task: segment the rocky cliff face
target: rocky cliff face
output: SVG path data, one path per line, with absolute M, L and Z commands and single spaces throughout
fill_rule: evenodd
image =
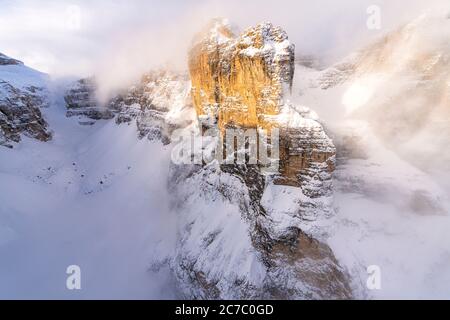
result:
M 216 126 L 221 135 L 203 139 L 203 150 L 212 150 L 217 143 L 221 144 L 225 129 L 232 128 L 264 130 L 273 131 L 276 127 L 280 132 L 280 170 L 268 175 L 263 173 L 261 164 L 239 163 L 224 164 L 214 161 L 201 165 L 183 166 L 173 165 L 169 185 L 174 196 L 173 207 L 179 214 L 179 241 L 176 254 L 169 260 L 182 292 L 186 297 L 242 299 L 248 298 L 313 299 L 327 298 L 344 299 L 352 296 L 346 273 L 339 265 L 331 250 L 318 234 L 309 233 L 316 221 L 332 216 L 331 201 L 332 197 L 331 174 L 334 168 L 334 146 L 315 116 L 308 108 L 295 106 L 288 101 L 293 74 L 293 47 L 282 30 L 265 23 L 248 30 L 238 37 L 223 20 L 215 20 L 208 29 L 196 38 L 189 56 L 189 64 L 192 83 L 192 96 L 201 132 Z M 239 243 L 233 241 L 238 237 Z
M 283 30 L 267 22 L 248 29 L 238 37 L 225 19 L 218 19 L 211 22 L 207 29 L 198 35 L 189 54 L 189 67 L 192 83 L 192 95 L 197 114 L 203 126 L 207 127 L 216 125 L 222 133 L 228 128 L 239 128 L 271 131 L 274 127 L 280 130 L 280 162 L 279 178 L 275 183 L 301 186 L 301 173 L 317 163 L 327 163 L 328 172 L 332 171 L 335 151 L 334 146 L 313 114 L 306 108 L 299 110 L 288 102 L 294 74 L 294 45 L 289 42 L 287 35 Z
M 117 123 L 129 123 L 135 119 L 138 129 L 140 138 L 146 137 L 150 140 L 161 140 L 164 144 L 168 144 L 173 130 L 181 127 L 185 127 L 192 123 L 193 119 L 193 113 L 190 92 L 190 85 L 189 78 L 185 75 L 167 71 L 160 70 L 145 74 L 137 85 L 132 87 L 125 92 L 112 99 L 108 106 L 109 109 L 118 110 Z
M 166 144 L 170 142 L 170 134 L 175 128 L 189 125 L 193 120 L 192 105 L 190 95 L 190 84 L 188 76 L 164 70 L 156 70 L 144 74 L 136 84 L 116 95 L 106 103 L 101 105 L 96 98 L 96 87 L 94 78 L 81 79 L 66 92 L 65 98 L 68 117 L 78 116 L 81 124 L 92 124 L 90 120 L 110 119 L 115 118 L 116 124 L 129 124 L 133 121 L 137 124 L 139 138 L 147 138 L 151 140 L 159 140 Z
M 0 145 L 12 147 L 11 142 L 19 142 L 22 134 L 42 141 L 47 141 L 51 139 L 51 135 L 46 122 L 42 116 L 40 109 L 48 106 L 47 91 L 42 82 L 43 75 L 38 72 L 26 67 L 19 61 L 0 54 Z
M 248 30 L 238 37 L 224 21 L 216 20 L 195 41 L 189 56 L 190 77 L 165 71 L 148 73 L 134 86 L 116 96 L 103 108 L 113 114 L 119 125 L 136 122 L 139 137 L 162 142 L 174 150 L 184 143 L 200 146 L 204 150 L 215 150 L 227 128 L 251 129 L 272 131 L 276 128 L 280 133 L 279 171 L 266 174 L 262 164 L 240 163 L 223 164 L 216 161 L 201 164 L 185 164 L 171 163 L 168 184 L 172 210 L 177 214 L 177 240 L 175 252 L 161 255 L 161 263 L 169 265 L 175 276 L 181 295 L 186 298 L 213 298 L 240 299 L 253 298 L 314 299 L 327 298 L 344 299 L 352 296 L 346 271 L 342 269 L 320 233 L 312 232 L 315 223 L 332 215 L 332 187 L 331 174 L 334 168 L 334 147 L 314 113 L 309 108 L 292 105 L 288 99 L 293 76 L 294 46 L 290 44 L 284 31 L 269 24 L 263 24 Z M 75 90 L 76 97 L 82 97 L 79 110 L 90 110 L 90 94 L 79 95 Z M 216 127 L 221 136 L 203 136 L 204 130 Z M 194 158 L 196 154 L 187 154 L 188 158 Z M 83 116 L 92 117 L 87 111 Z
M 86 117 L 94 120 L 107 119 L 112 119 L 115 115 L 114 109 L 109 109 L 100 105 L 96 98 L 96 84 L 94 78 L 85 78 L 78 81 L 71 86 L 66 93 L 64 98 L 66 103 L 67 111 L 66 115 L 69 117 L 77 116 Z M 89 122 L 80 121 L 83 123 L 89 124 Z
M 261 24 L 254 28 L 250 28 L 237 38 L 225 20 L 218 19 L 212 22 L 203 35 L 198 35 L 199 41 L 192 47 L 189 57 L 189 66 L 193 89 L 192 90 L 194 102 L 198 115 L 215 117 L 221 129 L 232 123 L 244 127 L 270 127 L 270 119 L 265 116 L 279 115 L 281 107 L 284 103 L 283 99 L 286 91 L 291 89 L 294 70 L 294 47 L 288 40 L 286 33 L 282 30 L 268 23 Z
M 23 62 L 20 61 L 7 56 L 1 53 L 0 54 L 0 65 L 23 65 Z
M 353 297 L 346 272 L 339 264 L 331 250 L 322 239 L 311 236 L 309 229 L 330 210 L 329 199 L 323 197 L 314 199 L 306 197 L 299 188 L 275 185 L 261 176 L 258 171 L 251 167 L 228 167 L 229 173 L 215 163 L 204 166 L 172 166 L 169 185 L 173 200 L 173 208 L 178 214 L 178 240 L 175 254 L 167 259 L 176 277 L 180 292 L 185 298 L 206 299 L 347 299 Z

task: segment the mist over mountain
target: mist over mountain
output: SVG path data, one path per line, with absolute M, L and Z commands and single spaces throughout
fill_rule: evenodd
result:
M 166 6 L 148 5 L 153 10 L 146 19 L 137 13 L 148 6 L 113 4 L 110 13 L 98 16 L 104 2 L 92 5 L 83 29 L 39 38 L 27 32 L 34 22 L 23 25 L 23 45 L 13 45 L 17 28 L 1 29 L 9 20 L 0 20 L 0 36 L 8 50 L 0 56 L 0 281 L 0 298 L 124 299 L 362 299 L 449 298 L 450 264 L 450 197 L 450 153 L 447 149 L 450 135 L 450 18 L 446 11 L 423 10 L 423 4 L 414 2 L 400 17 L 401 6 L 382 4 L 384 26 L 380 32 L 366 29 L 366 4 L 351 1 L 320 14 L 325 1 L 308 5 L 285 1 L 276 4 L 257 2 L 240 3 L 202 2 L 190 12 L 180 1 Z M 66 267 L 76 264 L 83 270 L 83 290 L 68 291 L 66 287 Z M 382 287 L 373 291 L 367 284 L 369 266 L 380 268 Z M 22 63 L 25 42 L 36 64 L 49 67 L 49 75 Z M 21 17 L 27 17 L 27 1 L 5 2 L 7 9 Z M 353 17 L 337 31 L 323 23 L 340 26 L 346 16 Z M 349 38 L 351 27 L 363 23 L 362 29 Z M 60 5 L 49 4 L 48 16 L 61 9 Z M 54 43 L 54 37 L 67 39 L 62 48 Z M 429 3 L 430 8 L 442 8 L 443 1 Z M 48 29 L 61 22 L 50 18 Z M 59 52 L 53 65 L 50 52 Z M 82 11 L 90 5 L 77 1 Z M 72 56 L 63 53 L 76 48 Z M 208 19 L 219 14 L 225 18 Z M 104 33 L 112 34 L 102 41 Z

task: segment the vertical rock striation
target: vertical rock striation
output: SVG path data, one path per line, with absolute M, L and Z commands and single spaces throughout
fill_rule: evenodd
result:
M 206 139 L 207 143 L 223 143 L 227 128 L 254 129 L 258 132 L 279 130 L 279 170 L 268 175 L 263 170 L 263 164 L 235 163 L 219 164 L 213 161 L 200 166 L 183 167 L 173 166 L 169 187 L 176 196 L 174 206 L 180 213 L 180 240 L 175 257 L 170 261 L 181 290 L 189 298 L 242 299 L 250 298 L 281 299 L 344 299 L 352 296 L 347 276 L 326 244 L 309 233 L 315 221 L 330 214 L 332 193 L 331 174 L 334 169 L 335 147 L 314 114 L 307 108 L 292 105 L 289 100 L 294 71 L 294 48 L 284 31 L 267 23 L 248 29 L 240 37 L 223 19 L 216 19 L 195 40 L 189 55 L 189 67 L 192 83 L 192 98 L 202 131 L 215 127 L 219 133 L 219 139 Z M 239 244 L 232 240 L 237 237 Z M 214 149 L 207 145 L 204 149 Z
M 301 174 L 317 164 L 326 163 L 324 167 L 329 173 L 333 170 L 335 149 L 333 143 L 328 137 L 312 112 L 307 109 L 293 106 L 289 101 L 289 97 L 294 75 L 295 46 L 288 40 L 287 33 L 269 23 L 263 23 L 237 36 L 225 19 L 215 19 L 205 30 L 197 36 L 189 54 L 189 67 L 192 84 L 192 97 L 198 117 L 204 126 L 216 125 L 222 133 L 227 128 L 251 128 L 271 131 L 274 127 L 280 130 L 280 163 L 279 177 L 275 183 L 297 186 L 301 186 Z
M 219 126 L 222 130 L 227 124 L 234 124 L 245 127 L 270 126 L 265 116 L 276 115 L 280 113 L 280 108 L 284 103 L 283 99 L 286 91 L 291 89 L 294 70 L 294 47 L 288 40 L 285 32 L 269 23 L 264 23 L 249 29 L 237 38 L 225 20 L 214 20 L 205 33 L 194 45 L 189 56 L 189 66 L 193 88 L 192 93 L 198 116 L 210 116 L 216 118 Z

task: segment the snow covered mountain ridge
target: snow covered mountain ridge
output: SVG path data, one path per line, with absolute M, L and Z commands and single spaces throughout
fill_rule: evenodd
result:
M 6 83 L 0 94 L 0 144 L 15 148 L 0 148 L 0 254 L 9 258 L 0 262 L 0 277 L 14 295 L 67 297 L 65 292 L 50 293 L 58 283 L 59 268 L 78 260 L 89 275 L 90 287 L 83 293 L 88 297 L 123 296 L 127 293 L 144 298 L 153 287 L 150 297 L 323 299 L 423 297 L 448 297 L 449 202 L 445 180 L 433 177 L 432 170 L 449 177 L 445 149 L 448 129 L 449 34 L 438 29 L 449 21 L 421 18 L 322 72 L 293 63 L 292 47 L 284 31 L 265 22 L 240 34 L 220 20 L 194 40 L 189 75 L 166 70 L 147 72 L 137 84 L 120 92 L 105 105 L 97 103 L 95 79 L 85 79 L 73 84 L 64 94 L 48 91 L 46 76 L 9 57 L 0 56 L 0 79 Z M 218 163 L 178 164 L 171 162 L 171 152 L 193 136 L 204 150 L 214 150 L 220 136 L 201 138 L 205 124 L 223 127 L 279 127 L 285 138 L 281 176 L 262 174 L 259 165 Z M 383 290 L 371 291 L 366 288 L 367 266 L 376 264 L 382 269 Z M 38 269 L 29 272 L 23 261 L 30 263 L 42 254 L 58 264 L 48 272 Z M 42 292 L 27 289 L 27 281 L 19 281 L 24 274 L 33 279 L 49 279 Z M 133 274 L 116 287 L 99 279 L 119 278 Z M 15 253 L 24 249 L 37 252 L 25 256 Z M 9 294 L 0 288 L 0 297 Z
M 104 107 L 94 104 L 92 85 L 87 81 L 80 82 L 68 92 L 65 99 L 68 104 L 68 116 L 86 116 L 93 119 L 107 119 L 116 114 L 116 123 L 121 124 L 135 122 L 139 131 L 139 137 L 162 142 L 173 148 L 178 146 L 180 136 L 173 136 L 174 131 L 183 137 L 190 137 L 194 132 L 204 149 L 214 150 L 224 136 L 202 137 L 202 133 L 216 124 L 219 130 L 226 127 L 264 129 L 269 122 L 271 128 L 279 127 L 281 132 L 280 171 L 272 177 L 264 175 L 257 164 L 243 163 L 224 164 L 216 161 L 202 164 L 172 164 L 168 180 L 173 209 L 178 216 L 178 237 L 175 256 L 163 256 L 160 260 L 168 262 L 178 281 L 179 291 L 189 298 L 349 298 L 351 293 L 345 273 L 325 244 L 302 231 L 300 225 L 331 215 L 331 173 L 333 169 L 334 146 L 310 111 L 304 107 L 298 111 L 289 103 L 286 89 L 292 85 L 293 69 L 293 50 L 284 31 L 269 24 L 264 24 L 248 29 L 242 39 L 227 42 L 224 36 L 233 33 L 220 21 L 216 21 L 206 32 L 206 38 L 197 37 L 200 46 L 194 45 L 190 55 L 190 78 L 165 72 L 155 72 L 145 75 L 140 83 L 113 99 Z M 229 243 L 237 227 L 241 244 L 237 247 Z M 332 277 L 336 280 L 331 283 L 317 284 L 320 277 Z M 231 73 L 243 81 L 224 83 Z M 280 290 L 281 282 L 290 282 L 288 291 Z M 252 68 L 259 71 L 264 80 L 252 73 Z M 255 92 L 255 97 L 245 100 L 250 92 Z M 223 52 L 217 51 L 215 45 L 223 46 Z M 219 83 L 222 91 L 216 101 Z M 247 49 L 252 47 L 254 52 L 248 56 Z M 286 202 L 281 206 L 280 196 Z M 213 212 L 208 209 L 213 206 L 217 207 Z M 258 55 L 257 46 L 263 56 Z M 234 48 L 242 51 L 233 53 Z M 191 82 L 197 86 L 191 88 Z M 309 270 L 302 270 L 307 265 Z

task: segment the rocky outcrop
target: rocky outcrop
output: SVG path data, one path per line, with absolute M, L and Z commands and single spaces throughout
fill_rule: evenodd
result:
M 165 144 L 169 143 L 171 134 L 174 129 L 187 126 L 193 121 L 192 105 L 190 95 L 190 86 L 188 77 L 184 74 L 180 74 L 168 71 L 154 71 L 144 75 L 139 83 L 111 100 L 107 107 L 112 110 L 118 110 L 118 114 L 116 120 L 117 124 L 124 123 L 129 123 L 134 120 L 136 122 L 140 138 L 146 137 L 150 140 L 160 140 Z
M 282 30 L 268 23 L 261 24 L 244 32 L 241 36 L 236 37 L 231 28 L 225 20 L 218 19 L 213 21 L 205 33 L 198 36 L 199 41 L 193 45 L 189 55 L 189 66 L 192 83 L 192 94 L 198 116 L 206 115 L 214 118 L 221 129 L 230 123 L 245 127 L 266 127 L 271 126 L 266 116 L 279 115 L 285 92 L 291 89 L 294 70 L 294 47 L 288 40 L 286 33 Z
M 85 120 L 115 119 L 117 124 L 129 124 L 135 121 L 138 131 L 138 135 L 140 139 L 145 137 L 151 140 L 161 141 L 165 144 L 169 143 L 171 133 L 175 128 L 189 125 L 193 120 L 192 105 L 190 95 L 190 82 L 186 75 L 165 70 L 156 70 L 144 74 L 136 84 L 116 95 L 104 104 L 100 104 L 96 98 L 96 87 L 94 78 L 81 79 L 68 90 L 65 96 L 68 117 L 79 116 L 81 124 L 94 124 Z
M 71 86 L 66 93 L 64 98 L 66 103 L 67 111 L 67 117 L 77 116 L 86 117 L 94 120 L 107 119 L 112 119 L 115 115 L 115 111 L 102 106 L 96 99 L 96 86 L 95 79 L 91 78 L 84 78 L 86 79 L 81 79 Z
M 314 114 L 307 108 L 292 105 L 288 100 L 293 74 L 294 51 L 284 31 L 267 23 L 247 30 L 240 37 L 222 20 L 215 20 L 206 31 L 196 38 L 189 56 L 189 64 L 192 83 L 192 95 L 201 133 L 217 131 L 219 135 L 205 136 L 200 144 L 204 150 L 215 150 L 217 146 L 224 143 L 228 128 L 279 131 L 279 171 L 266 173 L 262 163 L 222 163 L 215 160 L 198 165 L 172 165 L 169 186 L 173 199 L 173 208 L 179 212 L 179 239 L 175 256 L 169 259 L 181 291 L 187 298 L 216 299 L 345 299 L 353 297 L 347 274 L 339 265 L 331 250 L 321 238 L 310 233 L 316 221 L 333 214 L 331 174 L 334 169 L 335 148 Z M 241 151 L 235 148 L 234 153 Z
M 23 62 L 20 61 L 7 56 L 1 53 L 0 54 L 0 66 L 5 65 L 23 65 Z
M 183 297 L 199 299 L 275 299 L 344 299 L 352 296 L 345 270 L 340 267 L 331 250 L 324 241 L 309 232 L 315 222 L 332 214 L 331 201 L 332 191 L 331 174 L 334 168 L 334 147 L 314 113 L 306 107 L 295 106 L 288 101 L 294 72 L 294 47 L 288 40 L 285 32 L 267 23 L 249 29 L 239 36 L 222 20 L 216 20 L 195 41 L 189 56 L 190 77 L 166 71 L 156 71 L 144 75 L 139 83 L 118 95 L 105 105 L 104 109 L 110 111 L 119 125 L 136 123 L 139 137 L 162 141 L 174 150 L 180 137 L 188 146 L 188 151 L 192 145 L 211 151 L 223 143 L 227 128 L 248 129 L 265 130 L 269 133 L 279 130 L 279 155 L 277 171 L 265 172 L 267 165 L 258 158 L 258 163 L 220 163 L 215 160 L 197 164 L 171 163 L 168 184 L 172 210 L 178 213 L 177 223 L 178 229 L 176 251 L 161 258 L 161 263 L 168 263 L 175 276 L 177 286 Z M 91 89 L 87 88 L 83 92 L 79 110 L 88 110 L 94 106 L 90 104 Z M 215 129 L 219 136 L 202 136 L 209 129 Z M 187 153 L 188 158 L 196 158 L 195 154 Z M 236 148 L 231 151 L 236 154 L 240 151 Z
M 287 35 L 283 30 L 267 22 L 248 29 L 238 37 L 225 19 L 216 19 L 195 40 L 189 55 L 189 67 L 192 83 L 192 96 L 198 117 L 205 127 L 217 126 L 222 133 L 228 128 L 239 128 L 271 131 L 274 127 L 280 130 L 280 169 L 275 183 L 301 186 L 301 173 L 317 163 L 327 163 L 327 170 L 331 173 L 333 166 L 334 146 L 310 111 L 304 107 L 299 111 L 288 101 L 294 74 L 294 45 L 289 42 Z
M 47 91 L 42 85 L 37 85 L 32 81 L 29 83 L 20 80 L 22 75 L 27 73 L 26 77 L 31 77 L 29 74 L 33 72 L 25 66 L 19 61 L 0 54 L 0 145 L 9 147 L 13 147 L 12 142 L 20 142 L 23 135 L 46 142 L 52 138 L 47 123 L 43 117 L 40 109 L 48 106 Z M 3 73 L 4 68 L 8 68 L 7 73 Z
M 345 82 L 353 76 L 356 70 L 356 66 L 354 61 L 345 61 L 336 65 L 325 70 L 321 75 L 318 80 L 318 85 L 321 89 L 326 90 L 332 88 L 341 84 Z
M 325 215 L 330 213 L 330 200 L 325 197 L 311 198 L 304 195 L 299 188 L 275 185 L 263 177 L 258 170 L 250 166 L 235 166 L 221 167 L 213 163 L 204 166 L 172 166 L 169 182 L 170 192 L 173 196 L 173 209 L 180 213 L 178 219 L 179 231 L 176 253 L 168 259 L 177 281 L 177 285 L 184 298 L 197 299 L 348 299 L 352 297 L 352 291 L 347 273 L 339 264 L 332 251 L 323 240 L 319 240 L 303 230 L 307 230 Z

